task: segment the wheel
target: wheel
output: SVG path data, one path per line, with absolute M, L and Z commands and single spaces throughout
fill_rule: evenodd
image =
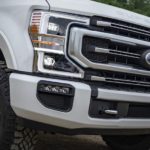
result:
M 150 135 L 145 135 L 125 136 L 120 135 L 118 136 L 103 136 L 103 138 L 106 143 L 109 146 L 114 150 L 148 150 L 150 147 Z
M 13 141 L 11 145 L 10 150 L 34 150 L 35 146 L 35 145 L 37 142 L 37 132 L 31 129 L 25 128 L 19 125 L 16 125 L 16 128 L 14 134 Z
M 0 65 L 0 150 L 33 150 L 34 148 L 34 144 L 36 143 L 37 139 L 37 135 L 36 131 L 29 129 L 26 128 L 19 125 L 17 117 L 14 113 L 10 105 L 9 86 L 9 74 L 4 67 L 4 64 L 3 66 L 1 62 Z

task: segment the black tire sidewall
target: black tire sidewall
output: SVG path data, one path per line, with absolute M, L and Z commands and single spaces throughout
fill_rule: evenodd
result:
M 5 112 L 5 105 L 3 103 L 2 97 L 0 93 L 0 140 L 1 142 L 3 137 L 3 133 L 4 129 L 3 131 L 4 124 L 5 114 L 4 116 Z
M 16 117 L 10 105 L 10 99 L 9 80 L 9 74 L 6 73 L 5 70 L 0 69 L 0 106 L 1 110 L 0 111 L 1 115 L 0 124 L 0 150 L 6 150 L 10 149 L 11 145 L 13 141 L 14 134 L 15 128 L 15 121 Z

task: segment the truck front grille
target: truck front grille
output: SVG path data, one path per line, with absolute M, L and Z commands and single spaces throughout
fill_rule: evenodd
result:
M 119 41 L 106 38 L 100 38 L 89 36 L 84 36 L 83 39 L 82 53 L 86 58 L 92 62 L 96 63 L 100 63 L 105 65 L 109 64 L 113 66 L 113 65 L 117 65 L 122 67 L 124 68 L 128 67 L 139 70 L 143 70 L 143 71 L 147 70 L 149 71 L 143 64 L 141 58 L 145 51 L 149 50 L 149 45 L 145 44 L 132 43 L 132 39 L 137 39 L 141 41 L 145 41 L 150 42 L 150 30 L 149 28 L 125 22 L 111 19 L 102 17 L 93 17 L 91 20 L 91 28 L 94 30 L 111 34 L 113 34 L 131 38 L 131 40 L 129 43 L 125 42 L 119 42 Z M 100 79 L 104 78 L 106 82 L 118 83 L 121 84 L 125 84 L 141 86 L 150 86 L 150 76 L 145 75 L 141 73 L 140 75 L 136 74 L 136 72 L 131 74 L 132 73 L 126 73 L 111 71 L 106 71 L 102 70 L 104 71 L 98 71 L 95 75 L 91 76 L 92 81 L 93 80 Z
M 118 84 L 131 85 L 144 87 L 150 87 L 150 62 L 149 65 L 146 61 L 146 53 L 150 54 L 150 28 L 130 23 L 112 19 L 101 17 L 92 17 L 90 22 L 90 26 L 72 26 L 72 30 L 70 30 L 70 35 L 73 37 L 72 42 L 68 43 L 72 46 L 69 46 L 69 57 L 82 68 L 85 72 L 85 78 L 86 80 L 103 82 L 107 82 L 113 84 Z M 77 41 L 79 44 L 79 46 L 76 45 Z

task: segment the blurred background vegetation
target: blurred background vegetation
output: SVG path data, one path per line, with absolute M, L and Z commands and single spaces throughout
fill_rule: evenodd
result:
M 142 14 L 149 16 L 150 16 L 150 0 L 96 0 L 94 1 L 105 3 L 111 5 L 112 5 L 123 8 L 136 12 Z

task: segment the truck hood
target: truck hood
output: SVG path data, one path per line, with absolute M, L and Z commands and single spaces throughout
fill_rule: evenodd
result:
M 89 0 L 46 0 L 48 1 L 50 5 L 50 9 L 56 11 L 64 12 L 81 15 L 89 16 L 89 17 L 94 15 L 107 17 L 129 22 L 136 24 L 138 24 L 144 26 L 150 27 L 150 18 L 139 14 L 133 13 L 135 12 L 130 12 L 130 11 L 119 8 L 104 4 L 96 2 Z

